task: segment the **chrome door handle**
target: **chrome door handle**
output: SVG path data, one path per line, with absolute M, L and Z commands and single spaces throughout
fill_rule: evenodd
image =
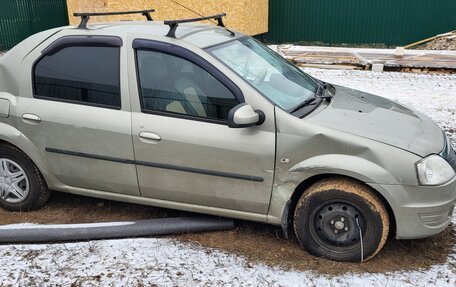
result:
M 155 141 L 156 142 L 160 142 L 162 139 L 158 134 L 150 132 L 141 132 L 139 135 L 140 138 L 147 140 Z
M 31 114 L 27 113 L 22 115 L 22 119 L 30 121 L 37 122 L 37 123 L 41 122 L 41 118 L 38 116 L 34 114 Z

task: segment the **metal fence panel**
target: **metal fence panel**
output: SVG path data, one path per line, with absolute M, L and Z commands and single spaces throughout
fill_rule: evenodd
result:
M 382 43 L 388 45 L 404 45 L 424 38 L 456 29 L 456 0 L 451 0 L 269 0 L 269 31 L 265 39 L 274 42 L 296 42 L 303 41 L 310 42 L 319 41 L 327 43 Z
M 0 50 L 5 50 L 10 48 L 29 36 L 35 33 L 48 29 L 69 24 L 66 5 L 66 0 L 0 0 Z

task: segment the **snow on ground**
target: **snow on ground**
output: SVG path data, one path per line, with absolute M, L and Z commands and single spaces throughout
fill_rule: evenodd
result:
M 430 269 L 405 272 L 352 274 L 348 273 L 342 276 L 328 277 L 309 272 L 288 271 L 275 267 L 249 263 L 241 256 L 172 240 L 147 238 L 149 239 L 133 239 L 94 241 L 78 243 L 31 245 L 4 245 L 0 247 L 0 286 L 68 286 L 74 283 L 74 286 L 228 286 L 413 286 L 456 286 L 456 247 L 445 264 L 437 265 Z M 448 75 L 431 75 L 403 73 L 377 73 L 366 71 L 360 71 L 305 69 L 311 74 L 323 80 L 377 94 L 395 100 L 412 107 L 431 117 L 449 132 L 453 130 L 453 144 L 456 144 L 456 115 L 456 76 Z
M 45 245 L 20 245 L 0 247 L 0 265 L 0 285 L 29 286 L 99 286 L 262 286 L 430 286 L 456 286 L 455 270 L 447 265 L 437 266 L 425 271 L 402 272 L 383 274 L 349 274 L 333 277 L 319 276 L 310 272 L 286 271 L 261 264 L 247 263 L 243 257 L 216 250 L 166 239 L 125 239 L 63 244 Z M 455 261 L 456 257 L 453 255 L 449 260 Z

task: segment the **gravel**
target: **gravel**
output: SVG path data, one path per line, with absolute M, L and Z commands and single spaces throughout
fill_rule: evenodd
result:
M 416 49 L 423 50 L 456 50 L 456 38 L 453 38 L 443 37 L 434 40 L 428 43 L 422 45 L 416 48 Z M 454 32 L 452 37 L 456 37 L 456 32 L 455 34 Z

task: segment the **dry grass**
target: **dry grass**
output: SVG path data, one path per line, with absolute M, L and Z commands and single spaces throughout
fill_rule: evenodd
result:
M 247 257 L 250 262 L 261 262 L 273 266 L 279 266 L 286 269 L 295 269 L 303 271 L 310 271 L 331 276 L 351 272 L 359 273 L 366 272 L 371 273 L 426 269 L 440 263 L 444 263 L 451 252 L 456 243 L 456 228 L 452 225 L 440 234 L 427 239 L 399 241 L 391 239 L 387 242 L 383 250 L 373 259 L 362 264 L 356 263 L 341 263 L 315 257 L 302 250 L 295 240 L 286 240 L 278 236 L 279 230 L 266 225 L 249 223 L 238 223 L 238 227 L 232 231 L 201 234 L 190 234 L 178 236 L 179 240 L 198 241 L 202 246 L 211 247 L 236 253 Z
M 371 273 L 426 269 L 436 264 L 444 263 L 456 244 L 456 228 L 452 225 L 439 235 L 427 239 L 408 241 L 389 240 L 382 251 L 373 259 L 363 264 L 353 263 L 338 263 L 315 257 L 302 250 L 296 241 L 282 239 L 280 228 L 262 224 L 238 221 L 235 229 L 230 231 L 180 235 L 173 238 L 185 242 L 198 242 L 201 246 L 215 248 L 245 256 L 249 262 L 259 262 L 288 269 L 295 269 L 303 271 L 310 271 L 331 276 L 351 272 L 359 273 L 364 272 Z M 0 224 L 6 224 L 30 222 L 37 223 L 78 223 L 101 222 L 144 219 L 186 215 L 187 213 L 163 209 L 96 199 L 58 193 L 54 193 L 49 203 L 42 209 L 27 213 L 0 211 Z
M 104 200 L 54 192 L 50 200 L 46 206 L 38 210 L 30 212 L 8 212 L 0 209 L 0 224 L 30 223 L 53 224 L 86 223 L 134 220 L 174 216 L 179 212 L 162 209 L 111 201 Z

